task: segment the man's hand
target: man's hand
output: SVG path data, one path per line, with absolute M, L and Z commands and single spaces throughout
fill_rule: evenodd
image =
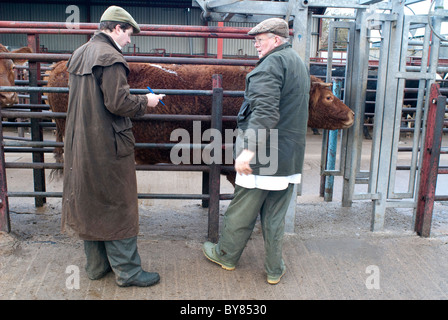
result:
M 160 100 L 162 100 L 165 96 L 165 94 L 156 94 L 148 93 L 150 94 L 146 94 L 146 96 L 148 100 L 147 107 L 156 107 Z
M 247 175 L 252 173 L 252 169 L 251 169 L 249 164 L 253 157 L 254 157 L 255 153 L 249 150 L 245 149 L 244 149 L 238 157 L 236 158 L 235 163 L 235 169 L 237 173 Z

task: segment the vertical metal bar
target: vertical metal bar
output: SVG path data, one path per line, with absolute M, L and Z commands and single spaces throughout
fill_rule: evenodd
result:
M 384 94 L 385 94 L 383 114 L 382 129 L 375 132 L 375 134 L 380 134 L 381 138 L 378 150 L 378 165 L 377 172 L 370 173 L 376 176 L 376 186 L 374 190 L 378 198 L 373 200 L 373 206 L 371 224 L 371 231 L 377 231 L 382 230 L 384 226 L 385 216 L 387 205 L 387 200 L 391 171 L 391 163 L 394 155 L 393 142 L 394 132 L 400 130 L 400 126 L 396 127 L 396 110 L 398 83 L 396 75 L 399 70 L 401 54 L 406 54 L 401 51 L 403 38 L 408 38 L 403 36 L 404 10 L 403 3 L 397 0 L 393 0 L 393 12 L 397 14 L 397 21 L 386 21 L 383 23 L 390 31 L 390 47 L 387 56 L 388 61 Z M 375 118 L 375 124 L 380 120 Z
M 360 27 L 356 32 L 354 42 L 358 49 L 357 55 L 355 53 L 353 62 L 354 68 L 354 72 L 351 78 L 352 82 L 350 95 L 348 104 L 352 106 L 355 114 L 355 120 L 353 126 L 348 129 L 347 146 L 347 155 L 349 155 L 346 160 L 344 172 L 344 178 L 342 200 L 342 207 L 350 207 L 352 204 L 356 178 L 357 170 L 358 172 L 362 143 L 362 130 L 365 104 L 364 106 L 367 85 L 368 51 L 369 51 L 368 32 L 365 10 L 359 9 L 357 13 L 357 18 L 356 22 Z
M 430 92 L 430 101 L 428 111 L 426 134 L 423 152 L 423 158 L 420 173 L 420 182 L 417 202 L 417 206 L 415 224 L 415 231 L 421 236 L 426 237 L 430 236 L 432 217 L 437 179 L 441 144 L 443 132 L 445 107 L 446 105 L 446 97 L 440 95 L 439 88 L 439 84 L 432 84 Z
M 0 231 L 7 232 L 9 233 L 11 230 L 10 226 L 9 207 L 7 192 L 7 183 L 5 165 L 5 158 L 3 142 L 3 133 L 2 124 L 0 120 Z
M 223 57 L 223 40 L 222 38 L 218 38 L 217 41 L 217 57 L 218 59 L 222 59 Z M 225 26 L 224 25 L 224 23 L 222 22 L 218 22 L 218 26 L 221 27 Z
M 321 168 L 320 191 L 320 196 L 324 196 L 324 199 L 328 199 L 326 195 L 327 191 L 326 190 L 327 182 L 330 177 L 323 173 L 328 169 L 329 143 L 329 130 L 323 130 L 322 146 L 321 155 Z M 333 49 L 335 40 L 336 39 L 335 34 L 337 29 L 334 27 L 334 23 L 330 22 L 328 34 L 327 62 L 326 71 L 326 82 L 328 83 L 331 81 L 332 71 Z M 333 176 L 330 180 L 334 181 Z M 331 200 L 324 200 L 326 201 L 332 201 Z
M 210 163 L 209 188 L 209 192 L 210 196 L 208 216 L 208 239 L 213 242 L 217 242 L 219 234 L 219 206 L 220 184 L 221 163 Z M 211 128 L 217 130 L 222 133 L 222 108 L 223 98 L 222 75 L 213 75 L 213 94 L 211 122 Z
M 383 129 L 384 107 L 384 101 L 386 97 L 386 78 L 389 61 L 390 37 L 391 27 L 389 23 L 382 23 L 381 34 L 382 38 L 381 42 L 380 57 L 378 65 L 377 82 L 376 88 L 374 125 L 373 128 L 373 135 L 371 151 L 370 172 L 368 192 L 371 193 L 376 193 L 378 177 L 378 168 L 380 160 L 380 148 L 382 140 L 381 138 Z
M 307 37 L 308 31 L 307 32 L 308 20 L 309 17 L 308 12 L 308 7 L 304 7 L 299 3 L 293 7 L 293 11 L 291 15 L 295 16 L 293 23 L 294 36 L 292 39 L 292 46 L 294 50 L 298 52 L 299 56 L 303 59 L 304 62 L 309 61 L 309 46 L 310 44 L 309 37 Z
M 320 181 L 319 195 L 320 197 L 324 197 L 325 191 L 325 185 L 326 177 L 325 172 L 327 165 L 327 160 L 328 140 L 328 130 L 324 129 L 323 132 L 322 142 L 321 151 L 321 155 L 320 172 L 321 176 Z
M 40 62 L 29 62 L 29 85 L 32 87 L 37 87 L 40 79 Z M 34 185 L 34 191 L 43 192 L 46 190 L 45 183 L 45 169 L 33 169 Z M 31 118 L 31 137 L 33 141 L 43 141 L 43 134 L 42 129 L 39 125 L 40 120 L 36 118 Z M 39 52 L 39 34 L 27 34 L 28 44 L 35 53 Z M 41 92 L 30 92 L 30 104 L 41 104 Z M 44 162 L 44 152 L 33 152 L 32 158 L 34 162 Z M 46 201 L 46 197 L 35 197 L 35 207 L 42 207 Z
M 327 158 L 327 170 L 334 170 L 336 161 L 337 146 L 338 130 L 330 130 L 329 132 Z M 331 176 L 326 176 L 325 184 L 325 188 L 324 201 L 332 201 L 333 194 L 334 180 L 334 175 L 329 175 Z M 336 97 L 340 98 L 341 94 L 341 90 L 342 80 L 333 80 L 333 93 Z
M 351 108 L 352 108 L 351 103 L 349 103 L 353 84 L 352 79 L 353 73 L 355 49 L 355 22 L 345 22 L 348 28 L 349 35 L 348 42 L 347 54 L 345 75 L 344 88 L 343 98 L 343 102 Z M 348 130 L 342 130 L 341 135 L 340 158 L 339 169 L 343 177 L 345 177 L 345 173 L 347 158 L 349 156 L 348 151 L 349 150 L 348 143 Z
M 203 195 L 207 194 L 208 196 L 209 192 L 209 172 L 203 171 L 202 174 L 202 193 Z M 202 207 L 204 208 L 208 208 L 209 206 L 209 199 L 203 199 L 202 202 Z

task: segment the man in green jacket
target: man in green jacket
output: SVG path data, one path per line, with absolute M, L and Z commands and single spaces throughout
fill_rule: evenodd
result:
M 247 75 L 246 80 L 245 99 L 238 115 L 238 135 L 235 146 L 236 157 L 234 166 L 237 173 L 234 197 L 225 213 L 223 228 L 217 245 L 207 241 L 203 246 L 203 252 L 208 259 L 220 265 L 227 270 L 234 269 L 252 232 L 259 212 L 266 251 L 265 264 L 268 284 L 278 284 L 286 269 L 282 256 L 282 246 L 286 213 L 293 194 L 293 185 L 300 182 L 305 150 L 305 140 L 307 128 L 310 79 L 307 69 L 302 60 L 288 42 L 289 30 L 287 22 L 278 18 L 271 18 L 260 23 L 248 33 L 255 36 L 254 44 L 260 58 L 254 70 Z
M 127 78 L 129 67 L 122 54 L 121 48 L 129 43 L 131 34 L 140 32 L 139 26 L 128 12 L 118 6 L 111 6 L 102 15 L 99 29 L 90 41 L 76 50 L 67 64 L 69 75 L 69 99 L 66 123 L 64 173 L 62 213 L 62 230 L 83 240 L 87 259 L 86 270 L 88 277 L 93 280 L 99 279 L 112 270 L 115 274 L 118 286 L 149 286 L 158 282 L 160 278 L 157 273 L 143 271 L 137 248 L 138 220 L 138 206 L 134 151 L 135 140 L 132 131 L 132 124 L 129 118 L 144 115 L 148 107 L 155 107 L 164 95 L 147 94 L 139 96 L 130 94 Z

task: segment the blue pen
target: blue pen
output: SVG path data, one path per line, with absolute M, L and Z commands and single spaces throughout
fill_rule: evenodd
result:
M 147 85 L 147 88 L 151 93 L 155 94 L 153 90 L 148 86 Z M 160 99 L 159 101 L 160 103 L 165 106 L 165 105 Z

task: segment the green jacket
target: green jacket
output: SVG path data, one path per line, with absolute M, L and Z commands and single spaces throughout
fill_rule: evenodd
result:
M 69 75 L 69 97 L 64 144 L 64 173 L 62 215 L 62 230 L 85 240 L 117 240 L 133 237 L 138 234 L 138 205 L 134 153 L 135 140 L 132 131 L 131 117 L 142 115 L 146 112 L 147 100 L 145 96 L 130 95 L 127 81 L 128 65 L 112 38 L 100 31 L 90 41 L 76 50 L 67 64 Z
M 310 82 L 308 70 L 302 60 L 290 44 L 286 43 L 278 47 L 259 60 L 255 69 L 246 76 L 245 98 L 238 115 L 238 124 L 239 132 L 236 142 L 236 157 L 244 148 L 255 152 L 256 156 L 250 164 L 254 175 L 265 175 L 286 176 L 302 172 L 305 149 L 305 141 L 307 128 Z

